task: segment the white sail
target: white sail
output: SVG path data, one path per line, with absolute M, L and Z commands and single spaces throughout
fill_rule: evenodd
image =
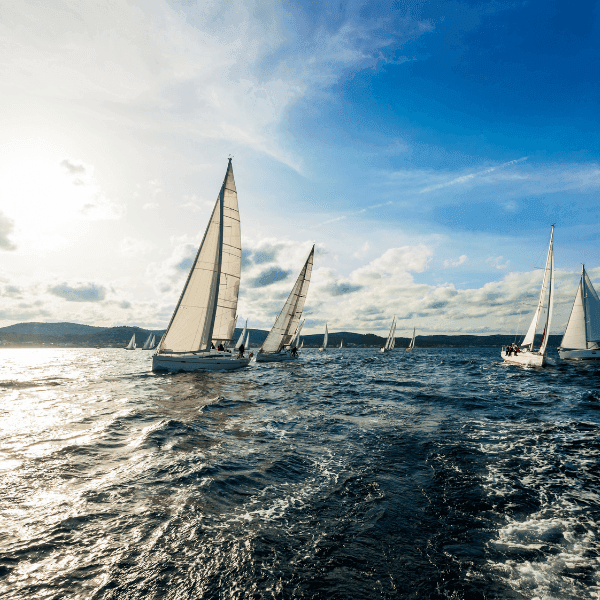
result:
M 314 245 L 281 311 L 260 350 L 261 353 L 279 353 L 284 346 L 289 344 L 293 335 L 297 328 L 302 314 L 310 281 L 312 271 L 314 252 Z
M 340 344 L 339 348 L 342 349 L 343 347 L 343 338 L 340 343 Z
M 148 350 L 151 346 L 152 338 L 152 334 L 149 334 L 142 348 L 144 350 Z
M 133 334 L 131 339 L 129 343 L 126 347 L 126 349 L 131 350 L 136 349 L 135 336 L 135 334 Z
M 303 339 L 300 344 L 299 348 L 300 350 L 303 346 Z
M 301 331 L 305 322 L 305 320 L 304 319 L 301 323 L 300 322 L 296 331 L 289 344 L 290 347 L 294 347 L 294 346 L 298 347 L 299 340 Z
M 600 300 L 584 268 L 583 277 L 585 288 L 585 305 L 586 327 L 586 335 L 588 347 L 597 347 L 600 343 Z
M 552 226 L 551 238 L 549 247 L 542 286 L 537 307 L 526 335 L 521 345 L 524 347 L 529 346 L 529 350 L 533 350 L 533 345 L 541 314 L 545 306 L 546 296 L 548 292 L 547 316 L 544 331 L 544 335 L 540 349 L 540 354 L 544 353 L 547 343 L 548 335 L 545 334 L 549 331 L 553 306 L 553 289 L 554 285 L 553 256 L 553 236 L 554 226 Z
M 158 351 L 174 353 L 209 350 L 211 341 L 219 342 L 228 342 L 233 334 L 238 297 L 241 265 L 241 243 L 239 217 L 232 166 L 230 158 L 224 181 L 201 244 L 168 327 L 158 347 Z
M 152 334 L 152 338 L 150 344 L 149 349 L 153 349 L 154 348 L 156 343 L 154 334 Z
M 328 330 L 327 325 L 326 323 L 325 330 L 322 349 L 323 348 L 324 350 L 327 346 L 328 340 Z
M 250 334 L 248 330 L 246 337 L 246 339 L 244 345 L 246 350 L 248 350 L 250 347 Z
M 388 350 L 390 349 L 393 337 L 393 333 L 395 329 L 395 316 L 394 316 L 386 341 L 384 345 L 384 350 Z
M 582 274 L 565 332 L 560 345 L 562 348 L 577 349 L 587 349 L 585 318 L 585 314 L 583 300 L 583 274 Z
M 415 334 L 416 328 L 413 328 L 413 334 L 409 344 L 409 349 L 414 349 L 415 343 Z
M 389 350 L 392 350 L 395 346 L 395 335 L 397 324 L 398 323 L 394 322 L 393 329 L 392 334 L 391 332 L 391 337 L 389 346 Z
M 247 321 L 246 319 L 245 325 L 239 338 L 235 346 L 235 349 L 239 349 L 240 345 L 244 342 L 244 339 L 246 335 L 247 329 Z

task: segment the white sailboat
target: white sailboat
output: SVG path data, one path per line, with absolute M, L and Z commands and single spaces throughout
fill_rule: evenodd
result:
M 339 349 L 342 349 L 343 347 L 343 338 L 340 343 Z
M 136 349 L 135 334 L 133 334 L 131 339 L 129 343 L 124 349 L 129 350 L 134 350 Z
M 394 338 L 396 327 L 396 320 L 394 316 L 390 329 L 388 336 L 384 345 L 380 350 L 381 353 L 392 350 L 395 346 L 395 336 Z
M 600 360 L 600 300 L 587 274 L 583 264 L 581 277 L 565 332 L 558 351 L 561 359 L 582 360 Z
M 215 346 L 231 343 L 235 327 L 241 269 L 241 236 L 236 187 L 230 158 L 224 180 L 203 239 L 168 327 L 153 357 L 153 370 L 182 371 L 206 371 L 239 369 L 248 365 L 250 359 L 236 356 L 231 353 L 211 349 L 211 341 Z
M 245 350 L 248 351 L 250 347 L 250 333 L 248 330 L 246 337 L 245 344 L 244 342 Z
M 150 333 L 147 338 L 142 348 L 142 350 L 147 350 L 151 349 L 152 344 L 153 340 L 153 335 Z
M 326 322 L 324 337 L 323 342 L 323 346 L 318 349 L 322 352 L 326 350 L 328 339 L 328 331 L 327 324 Z
M 415 337 L 416 328 L 413 328 L 413 332 L 412 337 L 409 343 L 409 345 L 406 349 L 406 351 L 410 351 L 414 350 L 415 346 L 415 342 L 416 336 Z
M 314 256 L 314 244 L 283 307 L 267 337 L 256 355 L 256 362 L 278 362 L 296 359 L 298 353 L 290 351 L 296 347 L 296 343 L 301 327 L 300 322 L 310 282 Z
M 303 340 L 302 340 L 299 346 L 299 349 L 302 349 L 303 347 Z
M 245 325 L 239 338 L 235 346 L 235 349 L 238 350 L 244 341 L 247 331 L 247 321 L 246 319 Z
M 501 349 L 501 356 L 505 361 L 516 364 L 528 366 L 543 366 L 547 363 L 546 352 L 553 311 L 554 276 L 553 239 L 554 225 L 551 230 L 551 234 L 544 275 L 537 308 L 525 337 L 518 352 L 512 351 L 509 355 L 506 349 Z M 534 342 L 537 329 L 543 322 L 543 331 L 541 343 L 537 351 L 534 350 Z M 543 313 L 545 313 L 545 319 L 543 319 Z

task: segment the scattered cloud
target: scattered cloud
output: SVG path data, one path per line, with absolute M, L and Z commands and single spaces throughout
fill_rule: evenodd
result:
M 287 278 L 291 274 L 291 270 L 284 270 L 277 266 L 273 266 L 268 268 L 250 282 L 250 287 L 264 287 L 283 280 Z
M 16 245 L 8 237 L 13 233 L 14 229 L 14 222 L 9 218 L 2 212 L 0 210 L 0 249 L 10 251 L 16 250 Z
M 77 302 L 99 302 L 105 299 L 106 293 L 106 289 L 102 286 L 97 285 L 93 283 L 80 284 L 76 286 L 70 286 L 65 283 L 47 288 L 49 292 L 54 295 L 62 298 L 68 301 Z
M 486 262 L 498 269 L 505 269 L 507 268 L 510 261 L 506 261 L 505 263 L 501 262 L 503 261 L 503 256 L 499 256 L 495 257 L 487 257 Z
M 466 255 L 462 255 L 456 260 L 448 259 L 444 260 L 443 264 L 444 268 L 456 267 L 466 262 L 467 258 L 467 256 Z

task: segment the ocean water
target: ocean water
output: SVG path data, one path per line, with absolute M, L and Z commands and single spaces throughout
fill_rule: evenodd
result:
M 1 350 L 0 374 L 0 595 L 3 599 L 306 598 L 598 599 L 600 590 L 599 365 L 559 363 L 541 370 L 501 364 L 497 350 L 459 349 L 400 351 L 382 355 L 371 349 L 305 351 L 300 361 L 289 364 L 261 365 L 232 373 L 194 374 L 152 374 L 150 351 L 51 349 Z

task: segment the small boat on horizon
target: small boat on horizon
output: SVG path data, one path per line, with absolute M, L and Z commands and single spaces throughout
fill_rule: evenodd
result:
M 124 349 L 129 350 L 134 350 L 136 349 L 135 334 L 133 334 L 131 339 L 129 343 Z
M 551 234 L 543 280 L 537 307 L 528 330 L 520 347 L 514 349 L 510 347 L 501 349 L 501 356 L 504 361 L 525 366 L 544 366 L 547 362 L 546 353 L 550 327 L 552 319 L 554 297 L 554 272 L 553 241 L 554 225 L 552 225 Z M 534 351 L 534 343 L 537 329 L 542 322 L 544 326 L 540 345 L 537 351 Z M 545 319 L 542 317 L 545 312 Z
M 386 342 L 384 346 L 380 350 L 381 354 L 391 350 L 395 347 L 395 340 L 396 320 L 395 316 L 394 316 Z
M 325 326 L 325 331 L 324 336 L 323 343 L 322 347 L 319 348 L 319 351 L 322 352 L 326 351 L 326 349 L 328 341 L 328 333 L 327 322 Z
M 409 345 L 406 349 L 406 351 L 410 351 L 414 350 L 415 346 L 416 334 L 415 336 L 416 330 L 416 328 L 413 328 L 413 332 L 412 337 L 410 341 Z
M 585 265 L 582 265 L 582 272 L 570 315 L 561 343 L 558 349 L 559 356 L 563 359 L 576 360 L 600 360 L 600 300 L 585 269 Z

